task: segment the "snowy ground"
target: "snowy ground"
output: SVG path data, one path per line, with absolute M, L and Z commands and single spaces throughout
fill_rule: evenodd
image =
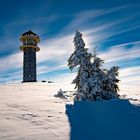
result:
M 68 140 L 70 139 L 71 131 L 71 121 L 68 114 L 66 114 L 66 103 L 69 103 L 69 101 L 58 98 L 53 97 L 61 87 L 64 90 L 69 91 L 73 90 L 73 86 L 60 84 L 32 83 L 28 84 L 18 84 L 4 85 L 0 85 L 0 140 Z M 129 94 L 129 98 L 137 99 L 136 100 L 138 102 L 139 102 L 140 96 L 137 90 L 133 95 Z M 123 88 L 120 93 L 124 95 L 126 92 Z M 127 89 L 130 93 L 132 88 L 128 89 Z M 71 140 L 75 140 L 73 139 L 71 138 Z M 135 103 L 135 100 L 134 101 L 133 103 Z M 75 139 L 78 140 L 80 139 Z
M 120 85 L 120 89 L 119 93 L 120 95 L 125 97 L 125 99 L 129 99 L 129 100 L 132 104 L 136 104 L 139 105 L 140 103 L 140 89 L 138 85 Z
M 47 85 L 43 84 L 18 84 L 14 85 L 10 85 L 0 86 L 0 140 L 55 140 L 68 140 L 69 138 L 69 132 L 70 130 L 68 121 L 67 117 L 65 113 L 65 103 L 62 99 L 56 98 L 54 96 L 60 88 L 67 89 L 67 91 L 70 87 L 62 85 L 56 84 L 58 85 L 51 84 Z

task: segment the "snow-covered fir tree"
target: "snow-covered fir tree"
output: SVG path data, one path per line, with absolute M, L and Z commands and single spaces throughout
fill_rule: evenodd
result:
M 89 91 L 88 90 L 84 90 L 83 88 L 90 76 L 91 72 L 91 54 L 87 52 L 88 50 L 89 49 L 85 48 L 85 44 L 82 38 L 82 34 L 77 30 L 73 41 L 74 43 L 75 49 L 73 53 L 68 60 L 68 65 L 71 70 L 75 67 L 79 66 L 78 67 L 78 73 L 76 77 L 73 81 L 72 83 L 76 84 L 77 92 L 76 97 L 75 95 L 75 100 L 79 100 L 79 101 L 87 99 L 86 98 L 86 97 L 89 93 Z
M 97 58 L 96 49 L 95 47 L 94 51 L 93 60 L 92 67 L 92 71 L 91 76 L 88 81 L 88 85 L 90 90 L 87 100 L 94 101 L 100 100 L 104 100 L 103 93 L 103 83 L 105 80 L 105 78 L 106 74 L 102 68 L 102 63 L 103 65 L 104 61 L 98 57 Z
M 103 70 L 102 65 L 104 62 L 101 58 L 97 57 L 96 50 L 96 48 L 95 48 L 93 57 L 94 59 L 92 66 L 92 72 L 91 76 L 88 81 L 89 84 L 88 84 L 91 90 L 89 96 L 88 95 L 88 100 L 92 101 L 105 100 L 113 99 L 118 98 L 119 95 L 117 93 L 119 89 L 117 83 L 120 81 L 116 78 L 118 75 L 118 71 L 119 67 L 115 66 L 113 66 L 110 70 L 104 69 Z
M 120 96 L 117 93 L 119 89 L 117 83 L 120 81 L 117 79 L 118 73 L 118 68 L 117 66 L 113 66 L 110 70 L 104 69 L 103 69 L 102 65 L 104 62 L 101 58 L 97 57 L 96 51 L 96 47 L 94 50 L 94 52 L 93 56 L 89 53 L 87 51 L 89 50 L 85 48 L 85 44 L 82 38 L 82 34 L 78 31 L 77 30 L 73 41 L 75 46 L 75 49 L 73 53 L 68 60 L 68 65 L 71 70 L 76 67 L 78 66 L 78 73 L 76 77 L 73 81 L 72 83 L 76 84 L 75 88 L 77 88 L 77 93 L 74 100 L 77 101 L 92 101 L 107 100 L 117 98 Z M 93 57 L 93 61 L 91 64 L 91 58 Z
M 111 69 L 107 71 L 107 75 L 106 78 L 107 76 L 106 81 L 106 89 L 105 89 L 107 93 L 106 96 L 107 99 L 117 98 L 120 96 L 116 93 L 119 91 L 119 88 L 117 84 L 120 80 L 117 78 L 119 73 L 118 71 L 119 67 L 117 66 L 112 66 L 114 67 L 110 68 Z

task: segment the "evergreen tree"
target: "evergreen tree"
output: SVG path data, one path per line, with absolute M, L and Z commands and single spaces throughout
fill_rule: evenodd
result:
M 78 31 L 77 30 L 73 41 L 74 43 L 75 49 L 73 53 L 68 60 L 68 65 L 71 70 L 76 67 L 78 67 L 78 73 L 76 77 L 73 81 L 72 83 L 76 84 L 75 88 L 77 88 L 77 92 L 74 100 L 81 101 L 90 101 L 107 100 L 117 98 L 120 96 L 117 93 L 119 89 L 117 83 L 120 81 L 117 79 L 118 73 L 118 68 L 117 66 L 113 66 L 110 70 L 103 69 L 102 66 L 102 65 L 104 62 L 101 58 L 97 57 L 96 51 L 96 47 L 94 50 L 94 54 L 93 56 L 89 53 L 87 52 L 88 50 L 89 49 L 85 48 L 85 44 L 82 38 L 82 34 Z M 91 58 L 93 57 L 93 63 L 91 63 Z
M 105 73 L 102 68 L 102 63 L 103 65 L 104 61 L 98 57 L 97 58 L 96 49 L 95 47 L 94 52 L 93 58 L 94 58 L 92 65 L 92 72 L 91 76 L 88 81 L 88 86 L 90 87 L 90 91 L 88 96 L 88 100 L 93 101 L 99 100 L 103 100 L 103 82 L 105 79 L 104 80 L 105 74 Z
M 72 83 L 76 84 L 77 92 L 75 99 L 76 100 L 80 100 L 78 101 L 85 100 L 87 95 L 89 94 L 88 90 L 84 90 L 84 86 L 89 78 L 91 73 L 91 54 L 87 52 L 88 50 L 89 49 L 85 48 L 85 44 L 82 38 L 82 34 L 78 31 L 77 30 L 73 41 L 74 43 L 75 49 L 73 53 L 68 60 L 68 65 L 71 70 L 75 67 L 79 66 L 78 69 L 78 73 L 76 77 L 73 81 Z
M 111 69 L 107 71 L 107 79 L 106 86 L 106 90 L 108 94 L 106 96 L 107 100 L 108 99 L 118 98 L 120 96 L 116 93 L 119 91 L 119 88 L 117 84 L 120 80 L 117 78 L 119 73 L 118 71 L 119 67 L 117 66 L 112 66 L 114 67 L 110 68 Z
M 98 57 L 97 58 L 96 49 L 95 47 L 94 54 L 94 60 L 92 66 L 92 74 L 90 78 L 89 79 L 89 85 L 88 85 L 90 88 L 88 99 L 89 100 L 91 101 L 106 100 L 118 98 L 120 96 L 117 93 L 119 89 L 117 83 L 120 81 L 116 78 L 118 75 L 118 69 L 120 69 L 116 66 L 113 66 L 110 70 L 104 69 L 102 67 L 102 63 L 103 65 L 104 61 Z

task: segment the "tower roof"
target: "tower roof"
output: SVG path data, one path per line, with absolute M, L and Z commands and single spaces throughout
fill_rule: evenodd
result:
M 33 35 L 37 37 L 38 39 L 39 37 L 39 36 L 30 30 L 22 34 L 22 36 L 27 36 L 25 35 L 29 36 L 27 35 Z
M 36 40 L 38 44 L 40 41 L 40 37 L 36 34 L 30 30 L 26 32 L 21 35 L 20 40 L 22 43 L 24 39 L 32 38 Z

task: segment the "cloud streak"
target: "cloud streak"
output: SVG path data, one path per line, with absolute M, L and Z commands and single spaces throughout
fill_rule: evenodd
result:
M 116 45 L 111 47 L 110 49 L 105 52 L 101 52 L 100 55 L 105 61 L 106 59 L 106 62 L 112 62 L 125 60 L 125 61 L 127 60 L 128 61 L 132 60 L 136 58 L 139 58 L 140 56 L 140 46 L 139 48 L 140 44 L 140 41 L 135 41 L 137 42 L 131 42 L 123 44 Z M 129 45 L 133 45 L 133 47 L 131 48 L 127 48 L 126 50 L 126 46 L 128 46 Z

